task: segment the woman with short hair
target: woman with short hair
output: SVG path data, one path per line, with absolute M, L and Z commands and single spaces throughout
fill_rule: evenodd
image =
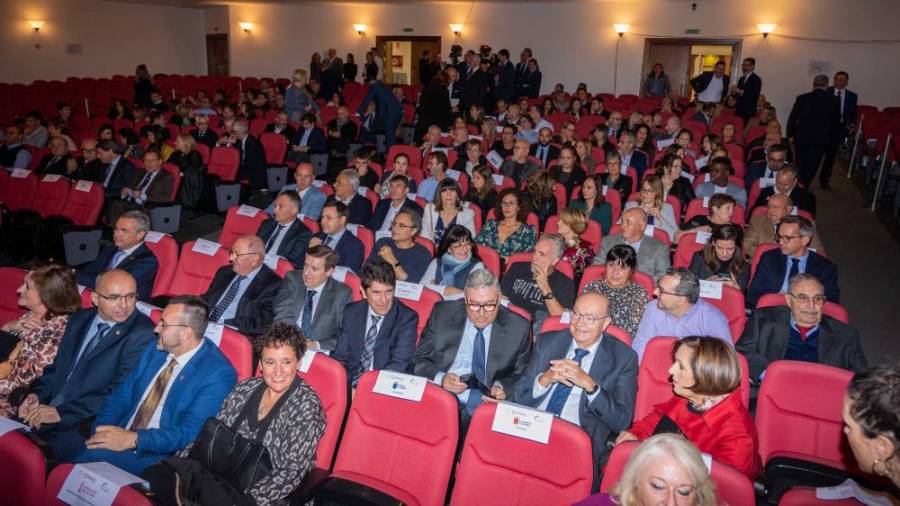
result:
M 446 178 L 439 182 L 432 202 L 426 205 L 423 211 L 421 236 L 431 240 L 436 244 L 440 244 L 444 231 L 451 226 L 457 224 L 464 226 L 474 235 L 474 212 L 467 207 L 463 206 L 462 191 L 458 182 L 451 178 Z
M 462 296 L 468 274 L 472 271 L 485 268 L 478 254 L 478 248 L 471 232 L 466 227 L 459 225 L 452 225 L 446 231 L 437 249 L 435 257 L 429 265 L 423 277 L 422 282 L 428 284 L 433 284 L 442 287 L 442 295 L 449 300 L 456 299 Z
M 637 254 L 633 247 L 626 244 L 621 244 L 612 247 L 608 252 L 605 261 L 605 270 L 602 278 L 588 283 L 584 288 L 582 293 L 601 293 L 609 299 L 609 312 L 612 319 L 612 324 L 624 330 L 630 337 L 634 337 L 643 314 L 644 308 L 648 300 L 648 295 L 644 288 L 633 280 L 637 262 Z

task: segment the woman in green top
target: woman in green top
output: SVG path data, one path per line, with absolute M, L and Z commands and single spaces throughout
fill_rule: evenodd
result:
M 528 215 L 528 209 L 524 204 L 517 190 L 513 188 L 506 188 L 499 193 L 495 210 L 495 216 L 487 220 L 476 240 L 477 243 L 497 250 L 503 262 L 514 253 L 533 251 L 536 243 L 536 232 L 533 226 L 525 223 Z
M 603 185 L 600 174 L 587 177 L 582 185 L 580 196 L 571 202 L 570 207 L 583 210 L 590 219 L 598 223 L 601 227 L 603 236 L 607 235 L 611 227 L 612 217 L 612 209 L 609 203 L 605 200 L 602 190 Z

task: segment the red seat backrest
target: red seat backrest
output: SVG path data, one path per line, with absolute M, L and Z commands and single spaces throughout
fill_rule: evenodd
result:
M 697 233 L 693 232 L 689 232 L 682 235 L 677 244 L 673 259 L 673 267 L 682 267 L 686 268 L 690 265 L 693 255 L 697 252 L 702 250 L 705 244 L 697 244 Z
M 84 181 L 78 181 L 72 187 L 67 199 L 61 215 L 70 219 L 76 225 L 92 226 L 96 224 L 102 210 L 105 199 L 105 192 L 103 186 L 99 183 Z
M 492 431 L 492 425 L 497 408 L 497 404 L 484 404 L 477 408 L 471 420 L 456 472 L 451 505 L 483 504 L 488 496 L 492 505 L 543 504 L 571 504 L 587 497 L 590 493 L 593 477 L 591 444 L 586 432 L 575 425 L 558 418 L 553 418 L 547 445 Z
M 58 500 L 57 497 L 66 479 L 72 471 L 75 465 L 73 464 L 61 464 L 54 469 L 47 478 L 46 487 L 43 494 L 43 500 L 42 504 L 45 506 L 63 506 L 69 503 Z M 138 491 L 130 486 L 126 486 L 121 488 L 117 495 L 113 501 L 111 506 L 152 506 L 152 502 Z
M 195 149 L 201 156 L 204 165 L 208 165 L 210 160 L 211 155 L 211 151 L 208 145 L 201 143 L 195 143 Z
M 218 176 L 222 181 L 233 182 L 237 176 L 240 163 L 240 153 L 237 148 L 222 146 L 217 146 L 211 150 L 208 162 L 208 174 Z
M 853 498 L 841 499 L 818 499 L 816 489 L 811 487 L 793 487 L 782 495 L 778 505 L 781 506 L 862 506 L 865 504 Z
M 733 344 L 737 342 L 743 333 L 747 320 L 745 309 L 745 298 L 743 294 L 739 289 L 722 284 L 722 298 L 718 299 L 707 297 L 702 297 L 705 301 L 715 306 L 721 311 L 728 321 Z
M 458 402 L 456 397 L 435 384 L 427 382 L 421 402 L 414 402 L 372 392 L 379 371 L 370 371 L 361 376 L 348 416 L 339 451 L 334 465 L 333 476 L 357 480 L 381 490 L 398 499 L 429 506 L 443 504 L 458 440 Z
M 33 204 L 38 186 L 38 180 L 35 173 L 22 169 L 16 169 L 10 175 L 3 185 L 7 186 L 4 192 L 4 199 L 3 204 L 13 211 L 21 209 L 33 209 Z
M 42 500 L 45 483 L 46 469 L 46 460 L 40 449 L 26 437 L 16 431 L 12 431 L 0 436 L 0 461 L 4 462 L 6 469 L 0 475 L 0 487 L 3 491 L 5 504 L 27 506 L 42 504 Z
M 361 281 L 358 275 L 348 268 L 341 266 L 336 266 L 332 276 L 333 278 L 349 287 L 351 291 L 352 300 L 355 302 L 362 300 L 362 290 Z
M 269 121 L 263 118 L 258 118 L 250 121 L 249 130 L 252 135 L 258 138 L 264 133 Z
M 252 357 L 253 351 L 250 339 L 237 331 L 227 327 L 224 327 L 219 345 L 219 349 L 228 359 L 236 371 L 239 382 L 251 377 L 253 373 Z
M 288 141 L 284 135 L 271 132 L 265 132 L 260 135 L 260 140 L 265 152 L 266 163 L 273 165 L 278 165 L 283 163 L 286 155 Z
M 168 293 L 170 286 L 175 275 L 178 259 L 178 245 L 174 238 L 167 234 L 154 233 L 153 238 L 149 238 L 145 240 L 145 244 L 153 253 L 157 258 L 159 266 L 154 283 L 151 296 L 154 297 Z M 157 241 L 151 240 L 159 236 Z
M 428 288 L 423 288 L 419 300 L 410 299 L 397 295 L 404 305 L 416 312 L 418 317 L 417 330 L 417 338 L 420 336 L 430 316 L 431 311 L 435 304 L 443 300 L 442 296 L 438 293 Z
M 277 258 L 276 265 L 274 269 L 272 269 L 277 275 L 283 279 L 288 272 L 294 270 L 293 266 L 286 258 L 279 256 Z
M 64 177 L 57 175 L 44 175 L 38 183 L 37 190 L 32 203 L 32 209 L 36 210 L 44 218 L 51 216 L 60 214 L 65 206 L 70 190 L 70 181 Z
M 374 233 L 370 230 L 362 225 L 348 224 L 347 229 L 361 241 L 364 247 L 364 259 L 368 259 L 374 246 Z
M 757 247 L 754 253 L 751 263 L 751 272 L 750 277 L 751 283 L 754 278 L 757 267 L 763 254 L 771 250 L 779 248 L 779 245 L 772 243 L 760 243 Z
M 330 469 L 333 462 L 348 404 L 346 370 L 342 364 L 322 353 L 315 353 L 307 372 L 298 371 L 298 375 L 306 381 L 315 391 L 320 400 L 326 419 L 326 426 L 325 431 L 318 443 L 316 451 L 316 466 L 323 469 Z
M 826 300 L 823 309 L 823 314 L 844 323 L 849 323 L 849 315 L 847 309 L 843 306 Z M 785 295 L 780 293 L 769 293 L 761 296 L 756 305 L 757 309 L 776 306 L 782 306 L 787 305 Z
M 228 248 L 220 247 L 212 257 L 192 250 L 196 241 L 189 241 L 183 245 L 174 276 L 168 291 L 170 295 L 200 295 L 206 292 L 218 268 L 228 264 Z
M 264 210 L 245 205 L 230 207 L 227 212 L 225 222 L 219 236 L 218 241 L 224 248 L 230 248 L 239 237 L 246 235 L 256 235 L 258 229 L 262 222 L 269 217 Z M 242 213 L 252 213 L 256 212 L 252 217 Z
M 769 365 L 758 395 L 755 421 L 759 439 L 759 452 L 764 464 L 777 454 L 787 453 L 794 457 L 813 461 L 841 469 L 851 469 L 856 465 L 843 433 L 842 411 L 844 394 L 853 375 L 850 371 L 820 364 L 785 360 L 778 360 Z
M 463 201 L 463 207 L 470 209 L 474 215 L 473 219 L 474 223 L 475 233 L 476 237 L 480 233 L 482 225 L 482 211 L 480 207 L 471 203 L 467 201 Z M 417 203 L 424 208 L 424 200 L 417 196 Z
M 162 170 L 166 171 L 173 176 L 173 186 L 171 196 L 171 202 L 175 202 L 177 197 L 178 192 L 180 188 L 181 180 L 181 174 L 179 166 L 171 163 L 164 163 L 162 166 Z
M 499 254 L 495 249 L 482 245 L 477 245 L 477 251 L 479 256 L 487 269 L 488 270 L 493 273 L 496 278 L 500 279 L 500 258 Z
M 26 270 L 13 267 L 0 267 L 0 284 L 3 288 L 0 292 L 0 321 L 5 322 L 18 318 L 27 312 L 27 310 L 18 306 L 18 299 L 17 290 L 23 283 L 27 272 Z
M 408 145 L 399 144 L 395 144 L 388 149 L 385 166 L 389 170 L 393 166 L 393 162 L 396 156 L 401 153 L 406 154 L 409 160 L 409 166 L 411 167 L 422 168 L 422 152 L 417 147 Z

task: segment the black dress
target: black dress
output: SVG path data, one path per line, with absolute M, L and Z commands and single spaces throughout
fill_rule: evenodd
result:
M 483 225 L 487 218 L 488 213 L 495 207 L 497 196 L 497 191 L 492 188 L 487 194 L 484 199 L 480 199 L 471 188 L 463 200 L 471 203 L 481 209 L 481 220 Z

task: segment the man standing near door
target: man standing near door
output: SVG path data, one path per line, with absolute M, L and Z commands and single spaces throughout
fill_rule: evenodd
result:
M 757 103 L 761 90 L 762 83 L 760 77 L 754 73 L 755 67 L 755 58 L 749 57 L 744 59 L 741 66 L 742 74 L 736 85 L 731 86 L 730 93 L 737 97 L 736 114 L 744 119 L 745 125 L 757 113 Z
M 726 63 L 720 59 L 715 65 L 713 71 L 707 71 L 690 80 L 690 84 L 696 94 L 695 102 L 706 103 L 720 103 L 724 99 L 729 87 L 729 76 L 725 73 Z

